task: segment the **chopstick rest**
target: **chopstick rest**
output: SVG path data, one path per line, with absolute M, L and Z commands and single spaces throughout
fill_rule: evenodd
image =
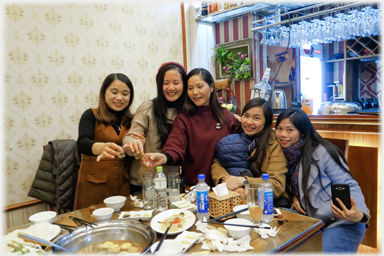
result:
M 159 250 L 168 233 L 169 229 L 170 229 L 173 223 L 172 221 L 171 223 L 166 230 L 158 244 L 153 253 L 154 254 L 156 254 Z
M 238 224 L 230 223 L 214 222 L 201 222 L 204 223 L 214 224 L 223 225 L 233 226 L 248 227 L 252 228 L 267 229 L 271 229 L 271 227 L 264 227 L 252 225 Z

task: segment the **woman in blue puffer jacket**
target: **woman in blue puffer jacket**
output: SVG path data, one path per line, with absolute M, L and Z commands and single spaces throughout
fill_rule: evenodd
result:
M 237 133 L 229 135 L 221 139 L 216 145 L 216 157 L 211 168 L 212 177 L 215 184 L 226 182 L 228 189 L 240 193 L 245 199 L 244 186 L 245 179 L 250 183 L 262 183 L 261 173 L 268 173 L 270 177 L 270 181 L 273 187 L 274 197 L 277 205 L 290 207 L 290 202 L 288 194 L 285 190 L 286 186 L 286 174 L 287 170 L 286 163 L 286 159 L 272 129 L 273 112 L 269 103 L 263 99 L 259 98 L 254 98 L 245 104 L 241 116 L 241 124 Z

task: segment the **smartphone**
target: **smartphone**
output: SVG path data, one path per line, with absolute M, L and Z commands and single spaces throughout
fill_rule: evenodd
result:
M 341 206 L 340 205 L 336 200 L 336 198 L 339 198 L 341 200 L 348 210 L 351 209 L 350 193 L 350 189 L 348 184 L 331 184 L 332 197 L 332 201 L 335 206 L 342 210 Z

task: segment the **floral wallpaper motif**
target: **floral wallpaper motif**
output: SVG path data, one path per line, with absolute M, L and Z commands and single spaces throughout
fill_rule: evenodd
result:
M 109 3 L 92 3 L 15 3 L 3 5 L 5 9 L 4 24 L 5 67 L 3 76 L 5 97 L 3 102 L 4 110 L 3 130 L 6 154 L 3 165 L 5 206 L 32 200 L 27 195 L 34 177 L 43 152 L 43 146 L 51 140 L 62 139 L 77 139 L 79 119 L 85 110 L 92 107 L 97 107 L 99 90 L 102 82 L 109 73 L 121 72 L 129 76 L 135 88 L 135 98 L 131 108 L 134 112 L 143 101 L 156 97 L 155 76 L 160 65 L 167 61 L 183 62 L 181 15 L 180 2 L 160 3 L 140 1 L 133 2 Z

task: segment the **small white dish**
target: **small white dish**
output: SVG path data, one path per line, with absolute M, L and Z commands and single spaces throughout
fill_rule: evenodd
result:
M 118 218 L 119 219 L 128 219 L 137 220 L 148 221 L 152 218 L 152 214 L 154 210 L 145 210 L 143 211 L 125 211 L 121 212 Z
M 41 212 L 31 215 L 29 218 L 30 221 L 35 224 L 37 223 L 46 222 L 52 224 L 57 214 L 55 211 L 44 211 L 42 212 Z
M 120 211 L 120 209 L 124 206 L 126 199 L 126 197 L 124 196 L 113 196 L 106 198 L 103 202 L 109 207 L 114 209 L 114 211 Z
M 197 211 L 197 207 L 196 205 L 189 202 L 185 200 L 181 200 L 181 201 L 172 202 L 172 204 L 181 209 L 185 209 L 191 211 L 191 212 L 195 212 Z
M 102 221 L 111 219 L 112 215 L 114 211 L 114 209 L 112 208 L 106 207 L 108 208 L 100 208 L 93 211 L 92 213 L 98 221 Z
M 237 219 L 238 218 L 241 218 L 246 219 L 252 221 L 252 218 L 251 218 L 249 210 L 236 214 Z M 233 212 L 235 212 L 248 207 L 247 205 L 238 205 L 233 208 Z
M 225 221 L 224 223 L 224 227 L 228 230 L 228 234 L 233 238 L 235 239 L 239 239 L 249 234 L 251 230 L 251 227 L 243 227 L 239 226 L 225 225 L 226 223 L 235 224 L 250 225 L 254 225 L 252 222 L 246 219 L 238 218 L 233 218 L 235 219 L 230 219 Z
M 196 242 L 202 235 L 202 233 L 192 232 L 188 231 L 184 231 L 176 237 L 175 240 L 180 241 L 183 245 L 183 253 L 185 253 L 192 245 L 196 243 Z
M 183 250 L 183 244 L 179 241 L 171 239 L 165 239 L 162 244 L 159 250 L 156 254 L 158 255 L 177 256 L 181 255 Z M 151 251 L 153 254 L 159 242 L 157 242 L 151 246 Z

